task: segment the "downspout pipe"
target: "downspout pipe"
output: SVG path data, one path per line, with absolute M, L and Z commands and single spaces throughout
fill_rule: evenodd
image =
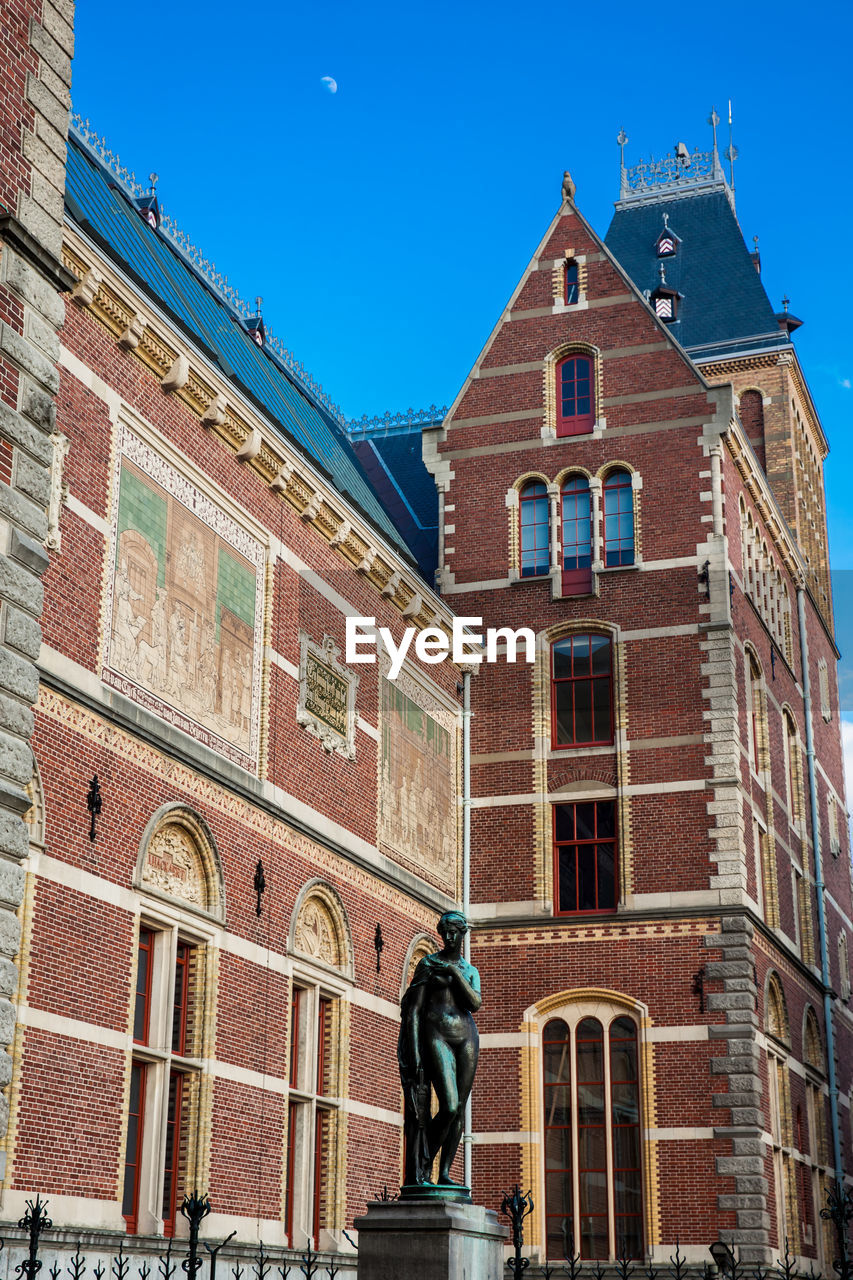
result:
M 823 997 L 829 1094 L 835 1179 L 839 1188 L 844 1185 L 841 1139 L 829 965 L 822 860 L 812 717 L 812 706 L 805 610 L 805 589 L 801 586 L 797 586 L 797 603 L 806 734 L 806 751 L 810 808 L 811 835 L 814 853 L 821 979 L 823 987 Z
M 463 670 L 462 719 L 462 911 L 467 921 L 470 913 L 470 859 L 471 835 L 471 670 Z M 472 1108 L 470 1094 L 465 1106 L 463 1144 L 463 1181 L 465 1186 L 470 1188 L 472 1173 Z M 463 949 L 464 958 L 470 962 L 470 929 L 464 936 Z

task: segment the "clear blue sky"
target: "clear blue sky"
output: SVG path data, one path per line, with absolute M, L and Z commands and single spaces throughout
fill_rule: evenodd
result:
M 605 233 L 618 192 L 617 132 L 627 130 L 627 163 L 667 152 L 678 139 L 703 149 L 710 146 L 709 109 L 733 103 L 738 213 L 748 244 L 759 234 L 765 284 L 776 307 L 786 292 L 804 325 L 794 339 L 833 450 L 826 469 L 832 562 L 838 571 L 839 647 L 853 651 L 853 450 L 848 423 L 853 403 L 850 223 L 853 189 L 849 128 L 853 6 L 831 0 L 806 11 L 800 2 L 569 5 L 501 0 L 399 4 L 380 0 L 225 5 L 217 0 L 135 6 L 80 0 L 73 80 L 73 102 L 141 180 L 156 169 L 163 206 L 248 300 L 262 294 L 266 320 L 350 417 L 451 401 L 559 203 L 563 168 L 576 178 L 578 204 L 600 233 Z M 845 697 L 853 753 L 853 670 Z M 321 78 L 334 77 L 338 92 L 330 93 Z

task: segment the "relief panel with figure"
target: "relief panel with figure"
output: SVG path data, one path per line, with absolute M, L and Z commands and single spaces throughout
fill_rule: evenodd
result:
M 121 424 L 114 489 L 111 567 L 106 588 L 103 681 L 241 766 L 254 771 L 258 766 L 265 548 L 203 492 L 176 471 L 148 445 Z

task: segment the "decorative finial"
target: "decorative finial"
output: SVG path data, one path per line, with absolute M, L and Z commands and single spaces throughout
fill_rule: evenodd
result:
M 754 234 L 753 238 L 754 248 L 756 252 L 758 251 L 759 241 L 759 236 Z
M 151 172 L 149 175 L 150 186 L 149 191 L 151 195 L 155 194 L 156 185 L 159 179 L 159 175 L 155 172 Z
M 576 185 L 573 180 L 569 171 L 564 171 L 562 186 L 562 191 L 563 197 L 570 200 L 574 199 L 576 189 Z
M 662 260 L 659 265 L 659 272 L 661 285 L 666 285 L 665 266 Z
M 717 152 L 717 127 L 720 122 L 720 118 L 717 113 L 715 107 L 712 106 L 710 114 L 706 122 L 712 126 L 713 134 L 713 150 Z
M 668 212 L 664 211 L 662 215 L 663 218 L 664 228 L 668 230 Z
M 788 313 L 789 305 L 790 301 L 789 296 L 785 295 L 782 300 L 783 309 L 786 314 Z
M 734 177 L 734 162 L 738 157 L 738 151 L 733 142 L 732 117 L 732 102 L 729 98 L 728 105 L 729 145 L 725 153 L 725 158 L 729 161 L 730 169 L 730 185 L 732 193 L 732 202 L 736 214 L 735 180 Z
M 256 306 L 256 314 L 260 317 L 263 300 L 262 296 L 256 296 L 255 300 Z
M 629 190 L 628 179 L 624 161 L 624 149 L 629 139 L 623 128 L 620 128 L 617 138 L 617 143 L 620 148 L 620 198 L 628 194 Z

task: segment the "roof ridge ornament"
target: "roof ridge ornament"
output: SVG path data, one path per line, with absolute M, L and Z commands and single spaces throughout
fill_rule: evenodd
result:
M 246 324 L 252 317 L 251 309 L 238 292 L 202 253 L 189 237 L 163 209 L 158 200 L 158 233 L 166 238 L 194 271 L 203 278 L 214 293 Z M 133 171 L 122 165 L 117 154 L 107 147 L 106 139 L 92 128 L 90 121 L 78 112 L 72 112 L 69 130 L 88 153 L 105 169 L 133 202 L 157 200 L 155 192 L 158 175 L 149 174 L 150 188 L 147 192 Z M 263 345 L 270 350 L 299 388 L 334 418 L 340 427 L 346 431 L 346 420 L 341 409 L 295 358 L 281 340 L 274 336 L 264 321 L 265 332 Z

